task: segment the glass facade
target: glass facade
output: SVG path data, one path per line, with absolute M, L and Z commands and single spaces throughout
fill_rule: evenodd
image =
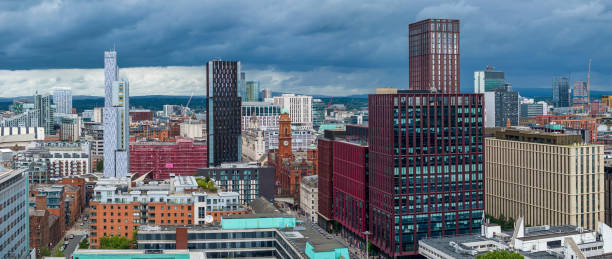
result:
M 370 192 L 370 240 L 390 256 L 404 256 L 417 254 L 418 240 L 422 238 L 472 233 L 480 230 L 484 208 L 483 185 L 483 134 L 484 128 L 483 107 L 484 99 L 482 94 L 454 94 L 409 93 L 399 94 L 370 95 L 369 100 L 370 113 L 374 119 L 370 121 L 369 127 L 370 167 L 369 174 Z
M 207 126 L 208 160 L 209 166 L 217 166 L 225 162 L 233 162 L 240 161 L 241 157 L 241 95 L 239 87 L 243 85 L 244 79 L 244 74 L 240 79 L 241 71 L 241 66 L 239 61 L 226 61 L 214 60 L 207 63 L 206 83 L 207 95 L 207 113 L 208 117 Z
M 571 107 L 570 91 L 569 80 L 567 77 L 554 77 L 552 81 L 553 97 L 553 105 L 556 107 Z

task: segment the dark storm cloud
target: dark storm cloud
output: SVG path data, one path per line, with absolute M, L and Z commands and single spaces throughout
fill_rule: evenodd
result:
M 517 88 L 548 87 L 552 76 L 572 74 L 574 80 L 584 79 L 588 58 L 593 58 L 594 88 L 604 90 L 611 84 L 612 32 L 612 18 L 609 1 L 484 1 L 392 1 L 363 1 L 347 0 L 325 1 L 272 1 L 12 1 L 0 3 L 0 70 L 76 68 L 102 68 L 102 51 L 117 46 L 120 67 L 173 66 L 201 66 L 207 59 L 216 58 L 242 60 L 245 70 L 253 70 L 252 78 L 270 78 L 270 86 L 276 90 L 346 95 L 347 91 L 369 93 L 376 87 L 386 86 L 406 88 L 408 79 L 408 24 L 423 18 L 461 18 L 461 50 L 462 90 L 472 90 L 473 72 L 489 64 L 507 73 L 507 78 Z M 73 78 L 58 82 L 72 82 Z

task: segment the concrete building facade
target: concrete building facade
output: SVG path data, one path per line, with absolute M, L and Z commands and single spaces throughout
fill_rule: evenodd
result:
M 307 176 L 302 178 L 300 185 L 300 207 L 305 215 L 309 221 L 316 223 L 318 219 L 317 215 L 318 205 L 318 175 L 313 175 L 311 176 Z
M 604 189 L 603 159 L 604 147 L 600 145 L 583 145 L 580 136 L 545 133 L 539 133 L 528 131 L 508 130 L 496 133 L 496 138 L 486 138 L 485 143 L 485 153 L 487 173 L 485 177 L 486 193 L 486 213 L 496 217 L 502 216 L 516 218 L 524 216 L 528 225 L 556 225 L 569 224 L 593 230 L 597 228 L 597 222 L 604 221 Z

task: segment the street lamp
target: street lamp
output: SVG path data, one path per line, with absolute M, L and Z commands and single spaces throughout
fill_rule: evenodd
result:
M 366 231 L 362 233 L 366 236 L 366 248 L 365 246 L 366 252 L 366 259 L 369 259 L 369 240 L 368 238 L 371 233 L 369 231 Z

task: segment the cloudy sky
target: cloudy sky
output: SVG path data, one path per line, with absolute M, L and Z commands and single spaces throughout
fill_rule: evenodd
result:
M 408 24 L 424 18 L 455 18 L 461 20 L 461 91 L 470 92 L 473 87 L 473 71 L 481 69 L 488 64 L 506 72 L 506 77 L 517 90 L 549 87 L 553 75 L 571 75 L 571 80 L 585 80 L 588 61 L 592 57 L 592 89 L 597 90 L 612 90 L 612 1 L 567 0 L 505 1 L 478 0 L 472 1 L 400 0 L 360 1 L 352 0 L 314 1 L 294 0 L 224 1 L 35 1 L 0 1 L 0 97 L 31 95 L 37 90 L 46 91 L 56 86 L 71 87 L 76 95 L 103 95 L 103 51 L 116 47 L 122 76 L 130 80 L 132 95 L 168 94 L 175 95 L 204 95 L 202 66 L 208 59 L 241 60 L 248 80 L 259 80 L 262 86 L 277 91 L 340 96 L 371 93 L 377 87 L 408 88 Z

